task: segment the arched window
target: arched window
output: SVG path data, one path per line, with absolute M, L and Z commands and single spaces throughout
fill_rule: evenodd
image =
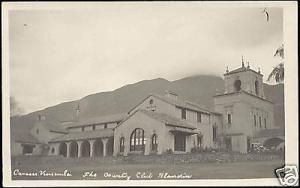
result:
M 258 81 L 255 81 L 255 94 L 258 95 L 259 95 L 259 85 Z
M 120 152 L 124 152 L 125 144 L 124 145 L 125 141 L 124 137 L 121 137 L 120 140 Z
M 151 106 L 153 103 L 153 99 L 151 99 L 149 103 Z
M 157 151 L 158 144 L 157 135 L 155 134 L 153 134 L 151 140 L 151 150 L 153 151 Z
M 236 80 L 234 83 L 235 92 L 236 91 L 240 91 L 241 89 L 241 81 L 240 80 Z
M 131 134 L 130 139 L 130 151 L 144 151 L 145 142 L 146 142 L 144 135 L 144 130 L 139 128 L 135 129 Z

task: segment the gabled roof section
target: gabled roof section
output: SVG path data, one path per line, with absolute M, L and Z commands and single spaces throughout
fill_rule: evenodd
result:
M 188 109 L 194 111 L 200 112 L 208 114 L 210 114 L 212 113 L 208 110 L 202 107 L 198 104 L 189 101 L 185 101 L 178 98 L 177 99 L 173 99 L 168 97 L 156 94 L 151 94 L 131 109 L 128 113 L 132 112 L 133 110 L 141 104 L 147 99 L 152 96 L 163 101 L 167 103 L 175 106 L 181 108 Z
M 196 129 L 196 127 L 192 125 L 190 125 L 187 121 L 174 117 L 171 116 L 167 114 L 162 113 L 158 113 L 150 111 L 144 110 L 139 110 L 144 114 L 145 114 L 150 117 L 159 121 L 169 126 L 181 127 L 191 129 Z
M 116 122 L 120 122 L 128 116 L 126 113 L 123 113 L 119 114 L 115 114 L 104 116 L 88 118 L 84 118 L 80 119 L 79 120 L 78 122 L 74 122 L 67 125 L 66 125 L 68 128 L 75 127 L 85 126 L 98 124 L 111 123 Z
M 118 127 L 128 120 L 129 118 L 133 116 L 137 113 L 140 112 L 146 115 L 151 118 L 161 122 L 168 126 L 180 127 L 190 129 L 195 129 L 197 128 L 192 125 L 190 125 L 187 121 L 174 117 L 171 116 L 167 114 L 150 111 L 140 109 L 138 110 L 137 110 L 133 113 L 128 116 L 114 128 L 114 129 Z
M 16 130 L 11 132 L 11 140 L 15 142 L 21 143 L 34 144 L 41 144 L 41 142 L 36 138 L 28 131 L 16 131 Z
M 72 132 L 68 134 L 59 136 L 49 141 L 50 142 L 55 142 L 68 141 L 83 140 L 88 139 L 101 138 L 105 138 L 112 137 L 113 135 L 113 130 L 109 128 L 107 129 L 105 129 L 90 131 L 76 132 Z
M 242 90 L 240 91 L 235 92 L 220 94 L 214 95 L 214 97 L 219 97 L 233 95 L 245 94 L 250 96 L 254 97 L 263 101 L 269 102 L 269 103 L 273 104 L 273 102 L 265 98 L 259 97 L 246 91 Z
M 38 125 L 40 125 L 44 127 L 50 131 L 54 132 L 63 133 L 68 133 L 68 131 L 64 129 L 60 123 L 58 122 L 51 121 L 45 120 L 40 120 L 42 121 L 38 121 L 37 124 Z
M 259 72 L 257 72 L 251 69 L 250 67 L 243 66 L 239 68 L 238 68 L 228 72 L 229 73 L 225 73 L 224 75 L 228 75 L 237 73 L 242 72 L 251 71 L 257 74 L 262 76 L 263 75 Z

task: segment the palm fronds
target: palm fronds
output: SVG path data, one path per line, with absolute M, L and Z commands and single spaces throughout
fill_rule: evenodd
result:
M 284 61 L 283 63 L 284 55 L 284 48 L 283 43 L 276 51 L 274 55 L 274 57 L 279 56 L 282 60 L 282 62 L 275 67 L 274 68 L 270 74 L 269 75 L 267 81 L 270 81 L 273 77 L 276 83 L 283 82 L 284 80 Z
M 285 64 L 281 63 L 275 67 L 269 75 L 268 79 L 266 80 L 269 81 L 273 78 L 274 78 L 276 83 L 278 83 L 284 81 L 284 65 Z

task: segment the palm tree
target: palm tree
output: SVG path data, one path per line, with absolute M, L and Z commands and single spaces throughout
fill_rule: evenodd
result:
M 281 59 L 281 63 L 280 63 L 275 67 L 274 68 L 271 73 L 270 73 L 268 78 L 267 81 L 271 81 L 269 80 L 274 79 L 276 83 L 279 83 L 284 81 L 284 60 L 283 62 L 284 58 L 284 48 L 283 43 L 276 51 L 274 55 L 274 57 L 279 56 Z

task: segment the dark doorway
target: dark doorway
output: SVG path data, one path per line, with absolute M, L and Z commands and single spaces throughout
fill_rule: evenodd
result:
M 90 157 L 90 145 L 89 141 L 86 140 L 82 142 L 81 149 L 81 156 L 84 157 Z
M 113 138 L 110 138 L 107 143 L 106 149 L 107 151 L 107 156 L 112 156 L 113 154 L 114 140 Z
M 74 158 L 78 157 L 78 144 L 75 142 L 71 142 L 70 147 L 70 157 Z
M 67 147 L 66 143 L 60 143 L 59 150 L 59 155 L 61 155 L 65 157 L 67 157 Z
M 232 151 L 232 145 L 231 138 L 230 137 L 226 137 L 224 140 L 226 149 L 228 151 Z
M 247 151 L 250 152 L 251 150 L 251 145 L 250 138 L 247 138 Z
M 177 151 L 184 151 L 185 153 L 186 149 L 186 135 L 182 133 L 174 133 L 174 150 Z
M 94 155 L 92 156 L 99 157 L 103 156 L 103 144 L 101 140 L 102 139 L 97 139 L 94 143 L 93 145 L 94 149 Z

